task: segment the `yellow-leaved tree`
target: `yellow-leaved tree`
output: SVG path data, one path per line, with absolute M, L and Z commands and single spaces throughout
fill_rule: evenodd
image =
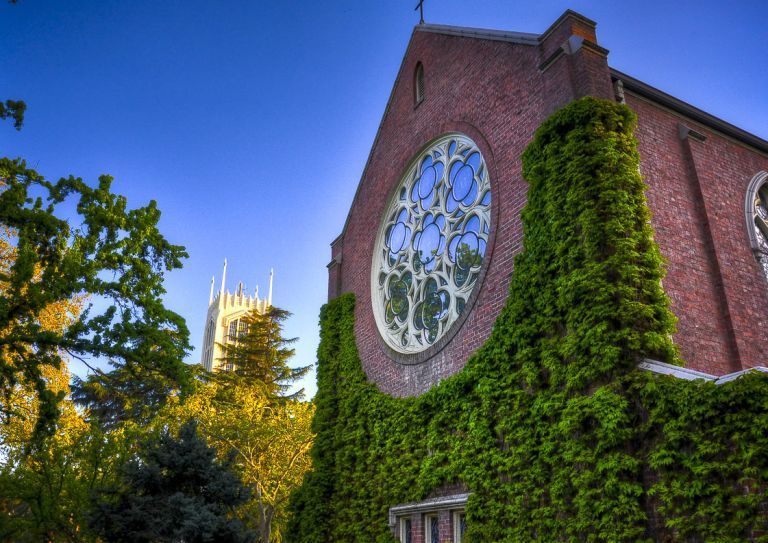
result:
M 218 451 L 222 457 L 233 454 L 236 468 L 242 480 L 252 491 L 252 499 L 238 509 L 240 517 L 246 525 L 258 531 L 262 543 L 277 543 L 281 541 L 286 519 L 286 507 L 290 493 L 298 486 L 311 466 L 309 452 L 314 436 L 310 428 L 315 406 L 310 402 L 289 399 L 275 400 L 259 383 L 234 385 L 215 379 L 200 384 L 195 392 L 184 401 L 172 400 L 154 421 L 157 429 L 168 428 L 178 429 L 188 419 L 197 419 L 199 430 Z
M 29 542 L 78 542 L 95 541 L 86 528 L 85 514 L 89 507 L 92 491 L 111 482 L 128 443 L 120 429 L 105 435 L 96 425 L 88 424 L 67 396 L 59 404 L 60 415 L 54 432 L 39 443 L 32 439 L 38 413 L 38 400 L 36 391 L 28 385 L 18 385 L 8 401 L 9 412 L 15 413 L 0 424 L 0 541 Z M 48 367 L 44 369 L 44 376 L 50 388 L 68 395 L 69 387 L 69 372 L 64 364 L 60 369 Z
M 202 373 L 196 392 L 185 398 L 174 398 L 155 421 L 159 430 L 168 426 L 179 426 L 189 419 L 196 419 L 201 432 L 222 456 L 234 454 L 235 465 L 243 481 L 252 490 L 252 499 L 238 509 L 241 519 L 250 527 L 258 531 L 261 543 L 277 543 L 281 541 L 286 519 L 287 502 L 290 494 L 302 481 L 311 464 L 309 452 L 314 436 L 310 427 L 315 404 L 301 400 L 304 391 L 291 392 L 292 385 L 308 371 L 308 367 L 291 367 L 288 363 L 295 351 L 289 346 L 297 340 L 283 337 L 283 322 L 291 315 L 287 311 L 270 306 L 265 312 L 253 311 L 242 319 L 246 325 L 244 331 L 223 345 L 224 366 L 234 369 L 211 374 Z
M 40 390 L 32 383 L 23 381 L 3 391 L 0 427 L 0 541 L 91 541 L 90 536 L 83 529 L 85 522 L 82 515 L 87 508 L 91 491 L 112 475 L 115 449 L 121 442 L 116 435 L 107 437 L 87 423 L 69 398 L 70 376 L 65 357 L 61 357 L 59 366 L 43 365 L 40 370 L 45 389 L 60 399 L 54 432 L 41 442 L 33 439 L 40 414 Z M 74 297 L 46 305 L 38 314 L 37 319 L 43 330 L 61 333 L 78 315 L 82 307 L 82 298 Z M 0 277 L 5 277 L 16 259 L 13 229 L 1 228 L 0 233 Z M 3 351 L 6 364 L 23 363 L 13 352 Z M 0 279 L 0 296 L 8 285 Z

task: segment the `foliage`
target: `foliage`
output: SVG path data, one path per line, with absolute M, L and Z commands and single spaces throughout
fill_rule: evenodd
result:
M 197 425 L 191 421 L 182 426 L 176 438 L 167 431 L 145 443 L 139 458 L 129 461 L 122 470 L 120 484 L 112 489 L 101 492 L 90 519 L 91 527 L 109 542 L 121 542 L 242 542 L 253 541 L 253 535 L 233 516 L 234 508 L 248 499 L 248 492 L 236 475 L 230 471 L 231 461 L 218 462 L 216 452 L 197 432 Z
M 41 443 L 33 439 L 39 416 L 39 399 L 34 387 L 27 383 L 22 383 L 5 392 L 2 410 L 4 414 L 0 430 L 0 540 L 27 541 L 90 541 L 83 529 L 84 522 L 82 512 L 86 509 L 90 491 L 111 476 L 119 435 L 105 436 L 87 424 L 72 402 L 66 399 L 61 404 L 55 432 Z M 76 319 L 82 309 L 82 298 L 78 296 L 51 303 L 42 309 L 37 318 L 42 330 L 60 333 Z M 42 376 L 51 392 L 64 398 L 68 397 L 70 375 L 63 361 L 59 368 L 48 366 L 42 367 Z M 0 232 L 0 272 L 7 275 L 16 259 L 15 232 L 4 227 Z M 8 284 L 0 281 L 0 293 L 7 290 Z
M 64 396 L 49 389 L 43 376 L 46 367 L 59 369 L 63 352 L 86 362 L 89 356 L 107 359 L 116 367 L 160 376 L 184 387 L 188 381 L 188 373 L 182 359 L 189 348 L 187 328 L 182 318 L 164 307 L 161 298 L 164 293 L 162 281 L 165 272 L 179 267 L 186 254 L 182 247 L 169 244 L 156 228 L 160 215 L 154 200 L 145 207 L 129 210 L 126 199 L 111 192 L 112 177 L 100 176 L 98 187 L 92 188 L 76 177 L 63 178 L 52 184 L 19 160 L 0 159 L 0 224 L 14 234 L 15 258 L 10 266 L 0 270 L 0 387 L 7 398 L 18 385 L 33 386 L 39 399 L 38 431 L 51 430 L 57 415 L 56 405 Z M 40 319 L 45 309 L 83 295 L 92 295 L 107 308 L 98 314 L 93 303 L 63 330 L 46 329 Z M 82 223 L 73 227 L 56 212 L 76 198 L 76 210 Z
M 299 400 L 303 395 L 303 389 L 288 395 L 289 388 L 309 370 L 309 366 L 293 368 L 288 364 L 295 351 L 290 346 L 297 339 L 283 337 L 283 322 L 291 315 L 288 311 L 270 306 L 264 313 L 254 310 L 240 319 L 238 336 L 221 345 L 223 353 L 222 367 L 229 369 L 208 375 L 208 383 L 200 386 L 196 394 L 179 405 L 179 410 L 171 415 L 177 420 L 194 416 L 220 452 L 235 451 L 235 461 L 243 480 L 252 489 L 253 499 L 238 511 L 247 524 L 258 530 L 260 541 L 266 543 L 282 541 L 287 502 L 292 490 L 299 485 L 310 464 L 309 451 L 313 438 L 310 423 L 314 410 L 313 405 Z
M 71 396 L 74 402 L 85 408 L 91 420 L 106 430 L 116 429 L 123 423 L 130 422 L 141 425 L 148 424 L 166 402 L 169 397 L 190 394 L 194 386 L 194 382 L 181 391 L 177 382 L 154 370 L 140 366 L 121 367 L 105 372 L 93 372 L 84 379 L 75 376 Z M 188 372 L 191 376 L 196 372 L 193 367 Z
M 291 346 L 298 338 L 283 338 L 283 322 L 291 315 L 288 311 L 272 306 L 262 313 L 254 309 L 240 320 L 245 326 L 244 331 L 231 341 L 221 345 L 223 351 L 222 364 L 233 369 L 218 374 L 220 379 L 241 384 L 261 383 L 272 396 L 284 396 L 293 383 L 305 375 L 310 370 L 309 366 L 294 368 L 289 367 L 288 362 L 295 352 Z M 303 389 L 286 397 L 293 399 L 303 396 Z
M 125 437 L 121 431 L 106 436 L 96 428 L 88 425 L 70 400 L 63 400 L 55 434 L 46 437 L 41 446 L 30 448 L 38 412 L 37 405 L 38 399 L 34 389 L 18 386 L 10 397 L 10 406 L 14 414 L 0 426 L 0 535 L 0 540 L 21 542 L 44 541 L 90 541 L 95 540 L 85 528 L 84 513 L 88 508 L 91 491 L 111 481 L 116 469 L 116 463 L 124 453 Z M 42 370 L 49 387 L 56 392 L 66 393 L 69 389 L 69 374 L 65 367 L 59 370 L 47 367 Z
M 285 521 L 287 500 L 292 490 L 298 486 L 310 465 L 309 451 L 313 437 L 309 424 L 315 409 L 311 403 L 292 400 L 277 400 L 270 395 L 271 389 L 256 381 L 249 386 L 213 379 L 199 384 L 195 392 L 184 400 L 171 402 L 158 416 L 154 423 L 163 427 L 175 427 L 191 417 L 198 421 L 200 430 L 208 437 L 210 445 L 217 449 L 221 458 L 233 451 L 233 465 L 252 495 L 251 500 L 238 507 L 238 514 L 243 521 L 259 533 L 261 542 L 281 542 Z
M 635 117 L 626 106 L 586 97 L 565 107 L 543 123 L 523 157 L 523 170 L 530 187 L 523 215 L 524 248 L 515 261 L 508 299 L 487 342 L 469 359 L 464 370 L 416 398 L 391 398 L 367 381 L 355 346 L 353 296 L 349 293 L 329 302 L 322 311 L 312 470 L 292 499 L 288 541 L 304 543 L 368 541 L 391 542 L 386 513 L 392 505 L 422 500 L 449 486 L 460 485 L 472 492 L 467 505 L 467 541 L 768 541 L 766 503 L 768 484 L 768 419 L 768 379 L 763 375 L 748 376 L 719 387 L 700 381 L 683 381 L 638 370 L 637 363 L 645 358 L 681 363 L 671 339 L 675 322 L 661 287 L 662 260 L 652 237 L 634 136 Z
M 0 120 L 4 120 L 11 117 L 14 121 L 14 127 L 18 130 L 20 130 L 23 124 L 24 116 L 26 109 L 26 102 L 19 100 L 12 100 L 8 99 L 4 103 L 0 101 Z

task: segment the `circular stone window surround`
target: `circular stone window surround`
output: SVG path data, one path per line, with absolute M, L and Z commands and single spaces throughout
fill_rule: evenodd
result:
M 433 357 L 445 347 L 462 328 L 478 297 L 492 256 L 498 206 L 492 186 L 488 163 L 490 156 L 482 151 L 489 147 L 480 135 L 474 141 L 464 133 L 454 131 L 438 137 L 422 148 L 409 163 L 387 202 L 375 241 L 371 272 L 371 300 L 380 344 L 391 359 L 400 364 L 409 365 L 419 364 Z M 399 265 L 382 267 L 383 260 L 390 256 L 407 254 L 413 263 L 406 264 L 412 273 L 418 268 L 420 286 L 429 279 L 421 272 L 442 267 L 443 278 L 447 267 L 453 266 L 454 273 L 457 259 L 456 242 L 451 243 L 456 234 L 449 229 L 457 223 L 454 215 L 446 223 L 445 214 L 449 192 L 470 202 L 473 196 L 465 191 L 467 182 L 478 185 L 474 205 L 458 204 L 465 217 L 478 216 L 473 233 L 479 228 L 484 245 L 480 265 L 469 265 L 472 285 L 460 293 L 453 292 L 448 304 L 448 310 L 453 311 L 459 293 L 464 302 L 463 311 L 453 313 L 449 323 L 444 321 L 435 340 L 404 346 L 395 343 L 394 335 L 387 332 L 388 309 L 391 324 L 392 306 L 388 307 L 393 280 L 380 282 L 382 271 L 388 278 Z M 396 219 L 403 205 L 403 195 L 408 205 L 417 207 L 417 214 L 407 228 Z M 414 326 L 414 307 L 425 300 L 409 296 L 407 325 Z M 430 187 L 433 177 L 430 168 L 435 170 L 433 190 L 418 186 L 425 175 L 427 179 L 426 187 Z M 425 200 L 442 197 L 444 201 L 438 207 Z M 401 294 L 413 283 L 398 284 Z M 473 166 L 473 175 L 466 176 L 466 164 Z M 448 286 L 438 284 L 437 295 Z M 404 310 L 395 304 L 394 310 Z M 482 149 L 475 141 L 482 141 Z M 463 158 L 457 155 L 465 150 Z M 469 192 L 476 190 L 470 185 Z M 436 216 L 443 214 L 442 221 Z M 435 190 L 444 192 L 439 196 Z M 467 239 L 475 241 L 470 234 Z M 418 332 L 426 333 L 423 328 Z

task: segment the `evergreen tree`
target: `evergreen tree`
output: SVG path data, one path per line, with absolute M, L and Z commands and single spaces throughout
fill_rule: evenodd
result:
M 218 378 L 224 381 L 234 381 L 238 384 L 263 385 L 270 396 L 296 399 L 303 396 L 303 389 L 289 395 L 286 394 L 293 383 L 309 372 L 310 366 L 292 368 L 287 363 L 296 351 L 291 346 L 298 338 L 283 338 L 283 323 L 292 313 L 275 307 L 270 307 L 263 313 L 254 310 L 241 319 L 244 325 L 240 334 L 222 345 L 224 367 L 231 367 L 230 371 L 221 373 Z
M 140 367 L 119 367 L 108 372 L 91 373 L 84 380 L 74 375 L 71 391 L 71 399 L 80 406 L 85 408 L 89 421 L 97 423 L 102 430 L 113 430 L 121 423 L 128 421 L 141 425 L 147 424 L 166 402 L 169 396 L 182 393 L 177 383 L 152 369 Z M 195 368 L 190 366 L 190 373 L 194 378 Z
M 233 515 L 236 507 L 248 501 L 250 494 L 238 477 L 231 471 L 232 457 L 222 463 L 217 460 L 215 448 L 207 446 L 206 439 L 198 435 L 196 422 L 191 420 L 182 426 L 176 438 L 167 430 L 146 442 L 139 457 L 128 462 L 123 469 L 120 485 L 97 495 L 89 521 L 90 526 L 105 540 L 116 543 L 182 542 L 187 543 L 219 542 L 224 543 L 248 543 L 255 540 L 255 534 L 247 529 Z

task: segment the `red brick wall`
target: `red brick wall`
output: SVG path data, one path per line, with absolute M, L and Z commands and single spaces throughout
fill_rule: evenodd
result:
M 639 116 L 637 135 L 641 157 L 641 171 L 648 186 L 647 194 L 657 241 L 667 262 L 668 275 L 663 284 L 672 301 L 672 308 L 679 320 L 675 341 L 680 347 L 688 367 L 716 374 L 722 374 L 768 363 L 768 345 L 765 340 L 768 323 L 768 285 L 753 255 L 748 241 L 744 208 L 747 187 L 753 176 L 761 170 L 768 170 L 768 157 L 645 100 L 627 93 L 627 103 Z M 703 142 L 680 137 L 680 123 L 706 136 Z
M 594 30 L 588 21 L 568 13 L 547 32 L 540 46 L 419 31 L 414 31 L 342 236 L 333 243 L 333 261 L 329 269 L 329 297 L 348 291 L 356 293 L 356 341 L 366 373 L 383 391 L 397 396 L 416 395 L 461 369 L 469 356 L 485 341 L 506 299 L 514 255 L 521 249 L 522 235 L 519 213 L 525 202 L 526 186 L 521 174 L 521 154 L 541 122 L 555 109 L 584 94 L 611 97 L 611 83 L 605 51 L 593 44 Z M 768 160 L 735 143 L 713 134 L 703 143 L 680 141 L 676 116 L 628 94 L 628 104 L 640 114 L 638 136 L 657 241 L 670 266 L 664 284 L 680 322 L 676 339 L 690 367 L 720 374 L 766 362 L 766 346 L 757 339 L 768 323 L 767 288 L 747 243 L 743 210 L 744 191 L 751 177 L 761 169 L 768 169 Z M 370 275 L 373 249 L 383 210 L 412 158 L 427 144 L 444 133 L 463 132 L 478 144 L 487 164 L 491 184 L 494 239 L 486 254 L 486 274 L 475 304 L 453 339 L 435 357 L 415 365 L 399 364 L 390 358 L 378 333 L 371 306 Z M 418 61 L 424 65 L 425 100 L 414 106 L 413 74 Z M 556 50 L 571 35 L 578 36 L 568 53 L 557 56 Z

